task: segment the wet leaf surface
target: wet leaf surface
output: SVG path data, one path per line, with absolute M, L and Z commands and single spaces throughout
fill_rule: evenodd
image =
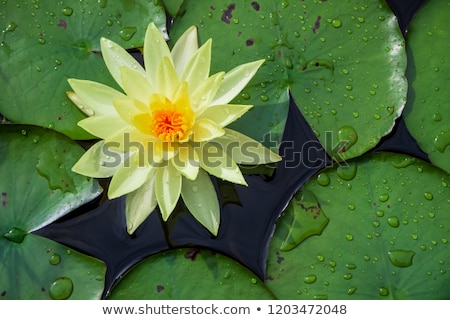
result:
M 68 3 L 58 2 L 9 1 L 1 3 L 0 20 L 1 35 L 0 58 L 2 65 L 0 83 L 3 89 L 0 98 L 0 112 L 13 122 L 32 124 L 53 128 L 75 139 L 85 139 L 93 137 L 77 126 L 77 122 L 86 116 L 66 97 L 66 91 L 71 90 L 66 78 L 78 78 L 91 80 L 117 87 L 108 72 L 101 56 L 99 44 L 100 37 L 106 37 L 127 48 L 142 47 L 145 29 L 151 20 L 163 30 L 166 20 L 164 10 L 158 3 L 141 0 L 132 2 L 128 1 L 87 0 Z
M 449 198 L 450 178 L 447 173 L 427 163 L 409 156 L 387 153 L 375 153 L 351 161 L 348 168 L 338 167 L 326 169 L 302 187 L 301 192 L 311 192 L 317 199 L 323 212 L 330 220 L 321 235 L 310 237 L 288 252 L 281 252 L 285 231 L 284 217 L 280 220 L 270 246 L 266 282 L 278 299 L 449 299 L 450 276 L 449 259 L 450 205 Z
M 113 289 L 108 299 L 131 299 L 140 300 L 144 299 L 161 300 L 175 299 L 190 300 L 200 299 L 205 300 L 216 300 L 229 299 L 233 300 L 246 299 L 273 299 L 274 297 L 261 280 L 254 274 L 235 261 L 220 254 L 198 249 L 180 249 L 164 252 L 149 258 L 137 264 Z
M 101 191 L 99 184 L 92 179 L 80 176 L 70 171 L 71 167 L 84 151 L 81 147 L 55 131 L 33 126 L 5 124 L 0 126 L 0 173 L 2 178 L 0 182 L 1 201 L 0 208 L 0 299 L 87 299 L 100 298 L 104 287 L 105 265 L 98 260 L 73 251 L 67 247 L 31 233 L 49 224 L 98 196 Z
M 335 1 L 286 1 L 276 2 L 269 0 L 224 3 L 218 0 L 207 2 L 183 2 L 182 10 L 187 13 L 175 21 L 172 29 L 173 41 L 191 24 L 198 25 L 201 42 L 213 37 L 213 71 L 228 69 L 239 64 L 261 58 L 267 60 L 247 88 L 235 99 L 237 103 L 251 103 L 256 107 L 233 126 L 258 139 L 270 134 L 273 140 L 279 141 L 284 127 L 290 90 L 296 103 L 328 152 L 338 161 L 359 156 L 376 145 L 382 137 L 390 132 L 405 103 L 407 85 L 405 77 L 406 57 L 403 38 L 395 17 L 387 5 L 380 1 L 356 1 L 344 3 Z
M 405 116 L 406 125 L 423 150 L 427 153 L 432 163 L 450 173 L 450 147 L 450 125 L 449 121 L 450 107 L 450 80 L 449 76 L 450 70 L 448 55 L 450 33 L 448 29 L 448 16 L 443 13 L 449 10 L 449 4 L 444 1 L 428 1 L 420 10 L 412 22 L 407 38 L 408 58 L 409 63 L 407 73 L 411 86 L 408 96 L 408 101 Z

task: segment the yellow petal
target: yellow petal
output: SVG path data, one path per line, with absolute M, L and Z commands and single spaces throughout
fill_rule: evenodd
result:
M 174 95 L 176 91 L 180 84 L 179 78 L 174 68 L 173 63 L 169 57 L 163 57 L 158 65 L 157 69 L 156 76 L 155 90 L 160 94 L 166 96 L 169 100 L 173 100 Z
M 247 184 L 239 168 L 235 162 L 223 151 L 219 144 L 213 143 L 207 142 L 209 143 L 203 143 L 199 149 L 198 148 L 200 159 L 200 166 L 206 171 L 212 175 L 231 182 L 247 186 Z
M 171 52 L 174 64 L 177 74 L 181 75 L 183 72 L 187 64 L 198 48 L 197 28 L 194 25 L 184 32 L 182 36 L 178 39 L 173 48 Z
M 78 122 L 78 126 L 82 128 L 93 135 L 102 139 L 106 139 L 129 126 L 123 119 L 116 114 L 106 115 L 94 116 L 86 118 Z
M 105 178 L 113 176 L 114 174 L 122 164 L 129 156 L 129 154 L 109 149 L 103 140 L 101 140 L 89 148 L 82 156 L 72 168 L 73 171 L 79 174 L 95 178 Z
M 203 46 L 199 48 L 191 58 L 187 64 L 182 74 L 181 79 L 183 81 L 188 81 L 190 88 L 195 88 L 202 82 L 208 78 L 210 70 L 211 58 L 211 46 L 212 40 L 209 38 Z
M 125 67 L 121 67 L 120 71 L 123 87 L 128 97 L 140 101 L 144 105 L 148 105 L 150 97 L 154 92 L 154 90 L 147 78 L 140 73 Z
M 155 175 L 155 191 L 158 203 L 162 216 L 163 220 L 166 221 L 175 208 L 181 193 L 181 186 L 182 182 L 181 175 L 175 167 L 169 161 L 166 167 L 157 168 Z
M 201 115 L 200 118 L 205 118 L 211 120 L 220 126 L 224 127 L 238 119 L 250 109 L 252 108 L 252 105 L 241 105 L 228 104 L 224 105 L 218 105 L 207 108 Z
M 108 192 L 108 198 L 113 199 L 129 193 L 137 189 L 142 186 L 145 182 L 149 180 L 150 176 L 155 168 L 149 165 L 139 166 L 137 155 L 133 155 L 128 160 L 126 160 L 113 176 L 109 185 Z
M 200 170 L 198 174 L 197 179 L 193 181 L 185 178 L 183 178 L 181 194 L 183 200 L 190 212 L 195 218 L 198 221 L 215 236 L 217 235 L 220 222 L 220 209 L 216 191 L 208 174 L 204 170 Z
M 136 125 L 135 122 L 135 116 L 142 114 L 149 114 L 149 108 L 141 102 L 137 100 L 126 97 L 124 98 L 118 98 L 113 100 L 113 104 L 116 111 L 124 121 L 132 125 Z
M 117 98 L 122 98 L 126 97 L 124 94 L 108 86 L 93 81 L 74 79 L 68 79 L 69 84 L 75 92 L 75 96 L 69 92 L 68 96 L 80 109 L 82 111 L 89 116 L 98 115 L 114 114 L 115 110 L 113 106 L 113 100 Z
M 199 171 L 199 157 L 195 149 L 188 144 L 182 144 L 178 149 L 178 153 L 171 159 L 172 163 L 177 170 L 181 172 L 185 177 L 191 180 L 195 180 Z
M 225 133 L 224 129 L 218 125 L 214 122 L 208 119 L 200 119 L 194 122 L 192 129 L 192 140 L 196 142 L 202 142 L 211 140 L 221 136 Z
M 211 103 L 211 105 L 216 105 L 227 104 L 238 95 L 253 77 L 259 68 L 264 62 L 265 60 L 264 59 L 240 65 L 227 73 L 226 74 L 217 93 L 217 94 Z
M 192 92 L 190 97 L 191 103 L 192 108 L 195 113 L 196 117 L 200 116 L 203 112 L 210 104 L 212 100 L 216 94 L 225 74 L 224 72 L 218 72 L 207 79 L 194 88 L 191 88 Z
M 146 164 L 153 165 L 160 163 L 163 159 L 163 144 L 152 136 L 145 134 L 134 128 L 127 128 L 108 138 L 105 142 L 109 147 L 122 152 L 137 153 L 139 162 L 142 165 Z
M 126 212 L 127 232 L 132 235 L 136 230 L 147 218 L 153 211 L 157 205 L 157 201 L 154 189 L 154 179 L 155 175 L 151 172 L 149 179 L 140 187 L 134 191 L 128 194 L 126 198 Z
M 160 30 L 156 27 L 154 23 L 150 23 L 146 31 L 144 42 L 144 46 L 143 51 L 145 67 L 146 72 L 153 87 L 156 87 L 157 82 L 159 81 L 156 74 L 157 68 L 159 64 L 163 57 L 168 57 L 172 60 L 170 52 L 165 40 L 161 34 Z
M 120 73 L 120 68 L 125 67 L 134 70 L 140 74 L 145 77 L 146 72 L 136 59 L 135 59 L 123 48 L 121 46 L 110 40 L 105 38 L 101 38 L 100 42 L 102 53 L 103 58 L 108 69 L 110 73 L 116 82 L 123 88 L 122 80 Z
M 264 146 L 259 142 L 245 135 L 231 129 L 225 128 L 225 134 L 213 140 L 220 144 L 222 149 L 229 155 L 230 155 L 235 162 L 239 164 L 250 165 L 256 165 L 277 162 L 281 160 L 281 157 Z

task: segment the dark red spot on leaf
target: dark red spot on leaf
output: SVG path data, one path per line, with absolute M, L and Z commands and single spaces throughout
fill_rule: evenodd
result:
M 321 16 L 318 16 L 316 21 L 315 22 L 313 29 L 312 28 L 313 33 L 316 33 L 319 28 L 320 28 L 320 24 Z
M 67 22 L 65 20 L 61 19 L 60 19 L 59 23 L 56 25 L 59 27 L 63 27 L 65 30 L 67 27 Z
M 211 5 L 210 8 L 211 10 L 215 10 L 215 6 Z
M 252 38 L 250 38 L 246 40 L 246 46 L 252 46 L 254 43 L 254 39 Z
M 200 252 L 201 251 L 200 249 L 192 248 L 191 249 L 187 249 L 189 250 L 184 254 L 184 256 L 186 259 L 190 259 L 194 262 L 197 256 Z
M 2 192 L 2 206 L 5 207 L 7 203 L 6 201 L 7 195 L 7 193 L 6 192 Z
M 279 264 L 281 264 L 284 260 L 285 258 L 279 255 L 281 254 L 277 251 L 276 250 L 277 261 L 275 261 Z
M 232 15 L 233 10 L 237 7 L 236 6 L 234 3 L 232 3 L 224 10 L 222 15 L 221 18 L 222 21 L 228 24 L 230 24 L 230 20 L 233 16 Z
M 166 288 L 162 285 L 157 285 L 156 288 L 157 292 L 159 293 L 165 289 Z
M 3 297 L 6 296 L 7 292 L 6 291 L 2 291 L 0 295 L 1 296 Z
M 251 7 L 252 6 L 254 10 L 259 11 L 260 9 L 260 4 L 256 1 L 252 1 L 251 3 Z

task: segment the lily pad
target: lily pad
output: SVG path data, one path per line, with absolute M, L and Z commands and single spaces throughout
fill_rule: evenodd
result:
M 2 3 L 0 13 L 0 27 L 3 31 L 1 35 L 0 58 L 2 64 L 0 84 L 3 89 L 0 99 L 0 112 L 13 122 L 32 124 L 53 128 L 75 139 L 85 139 L 93 137 L 77 126 L 77 122 L 86 116 L 66 98 L 66 91 L 71 90 L 66 79 L 71 78 L 87 79 L 117 87 L 106 68 L 100 53 L 99 37 L 106 37 L 127 48 L 142 47 L 145 29 L 152 20 L 161 30 L 165 30 L 166 17 L 162 5 L 157 1 L 140 0 L 131 2 L 126 0 L 110 1 L 85 0 L 67 3 L 62 1 L 58 2 L 11 1 Z
M 384 1 L 318 1 L 314 0 L 276 2 L 269 0 L 234 2 L 225 3 L 219 0 L 207 1 L 185 1 L 181 10 L 186 13 L 174 21 L 171 36 L 174 40 L 190 25 L 198 25 L 201 42 L 213 38 L 212 55 L 212 71 L 227 70 L 239 64 L 262 58 L 267 60 L 244 91 L 235 99 L 236 103 L 252 104 L 256 106 L 233 126 L 256 139 L 263 139 L 269 133 L 272 139 L 279 141 L 285 123 L 290 89 L 294 100 L 330 155 L 339 161 L 359 156 L 376 145 L 393 127 L 405 104 L 407 85 L 404 75 L 406 64 L 406 56 L 403 37 L 394 15 Z
M 410 26 L 407 36 L 408 67 L 407 75 L 411 85 L 404 116 L 406 124 L 411 134 L 418 142 L 420 146 L 428 155 L 431 162 L 450 173 L 450 147 L 450 123 L 449 119 L 450 109 L 450 76 L 450 68 L 448 58 L 448 51 L 450 47 L 450 32 L 448 28 L 448 16 L 444 13 L 450 9 L 449 4 L 444 1 L 427 1 L 419 11 Z
M 337 167 L 326 169 L 302 188 L 300 192 L 312 192 L 320 204 L 322 212 L 330 219 L 320 236 L 310 237 L 288 252 L 280 251 L 287 229 L 282 217 L 270 245 L 267 271 L 266 284 L 279 299 L 450 299 L 450 246 L 449 242 L 450 222 L 450 203 L 449 198 L 450 178 L 447 173 L 427 163 L 409 156 L 387 153 L 374 153 L 349 162 L 349 167 Z
M 98 183 L 92 179 L 75 174 L 70 169 L 84 151 L 80 146 L 55 131 L 34 126 L 8 124 L 0 126 L 0 152 L 2 156 L 0 163 L 0 171 L 2 178 L 0 182 L 1 201 L 0 208 L 0 256 L 0 298 L 5 299 L 83 299 L 100 298 L 104 285 L 105 266 L 102 262 L 73 251 L 69 248 L 32 233 L 98 196 L 102 190 Z
M 122 278 L 112 291 L 108 299 L 155 299 L 169 300 L 167 299 L 185 300 L 198 299 L 203 300 L 212 299 L 216 300 L 229 299 L 235 300 L 242 299 L 274 299 L 273 295 L 255 275 L 235 261 L 220 254 L 205 250 L 195 249 L 179 249 L 169 251 L 150 257 L 138 264 Z

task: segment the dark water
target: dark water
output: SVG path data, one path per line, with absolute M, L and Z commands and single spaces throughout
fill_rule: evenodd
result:
M 246 175 L 249 187 L 238 186 L 215 179 L 214 183 L 222 198 L 221 226 L 217 237 L 213 237 L 189 214 L 181 201 L 167 223 L 162 222 L 159 212 L 155 211 L 139 228 L 133 236 L 129 236 L 126 229 L 123 198 L 110 201 L 98 199 L 78 209 L 63 219 L 35 232 L 104 261 L 107 265 L 105 296 L 120 276 L 137 262 L 148 256 L 171 248 L 199 246 L 222 253 L 238 261 L 250 269 L 264 280 L 266 256 L 269 239 L 273 233 L 276 221 L 294 193 L 312 176 L 331 161 L 328 157 L 296 106 L 291 102 L 283 140 L 294 142 L 280 146 L 280 153 L 284 160 L 277 164 L 274 175 L 270 177 L 263 175 Z M 373 151 L 390 151 L 409 154 L 426 160 L 427 156 L 422 152 L 407 130 L 401 117 L 392 133 L 381 142 Z M 404 34 L 411 19 L 423 0 L 390 0 L 389 3 L 399 18 L 399 23 Z M 309 156 L 300 152 L 307 141 L 311 146 Z

